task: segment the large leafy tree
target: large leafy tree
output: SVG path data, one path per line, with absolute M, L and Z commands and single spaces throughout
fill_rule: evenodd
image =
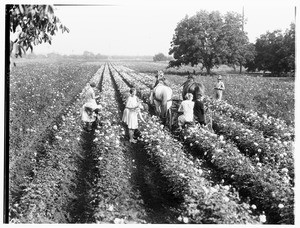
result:
M 202 10 L 190 18 L 187 16 L 177 24 L 169 52 L 170 55 L 173 54 L 174 60 L 169 62 L 169 67 L 191 64 L 192 66 L 200 64 L 206 69 L 209 75 L 212 68 L 221 64 L 227 64 L 232 65 L 241 63 L 245 63 L 245 57 L 246 59 L 245 50 L 249 52 L 252 50 L 245 47 L 249 44 L 246 34 L 242 30 L 242 17 L 236 13 L 227 13 L 224 17 L 217 11 L 209 12 Z
M 276 30 L 272 32 L 267 32 L 266 34 L 262 34 L 256 41 L 255 46 L 256 54 L 254 60 L 247 63 L 248 70 L 253 71 L 257 70 L 268 71 L 275 75 L 279 75 L 282 73 L 291 72 L 295 72 L 295 24 L 291 24 L 290 29 L 286 30 L 285 34 L 282 33 L 281 30 Z
M 14 55 L 16 57 L 21 57 L 28 49 L 33 50 L 33 46 L 40 44 L 44 42 L 51 44 L 52 36 L 54 36 L 59 29 L 63 32 L 69 32 L 68 28 L 63 25 L 60 21 L 59 18 L 54 15 L 54 10 L 53 6 L 49 5 L 7 5 L 6 11 L 9 16 L 10 24 L 10 56 Z
M 242 66 L 246 64 L 247 60 L 253 60 L 255 55 L 255 48 L 249 42 L 248 38 L 246 34 L 243 30 L 243 22 L 244 24 L 243 18 L 240 14 L 233 12 L 228 12 L 224 18 L 224 25 L 223 27 L 225 35 L 224 39 L 226 39 L 226 64 L 231 65 L 235 68 L 236 64 L 240 66 L 240 74 L 242 70 Z
M 295 70 L 295 25 L 293 22 L 290 26 L 290 29 L 286 30 L 283 40 L 283 45 L 281 46 L 281 50 L 283 57 L 283 58 L 280 62 L 284 72 L 294 72 Z

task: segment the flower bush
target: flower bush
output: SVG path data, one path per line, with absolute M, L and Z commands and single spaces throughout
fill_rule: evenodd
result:
M 134 162 L 125 157 L 126 146 L 124 145 L 125 129 L 120 123 L 119 110 L 117 102 L 114 98 L 115 94 L 107 67 L 104 69 L 102 91 L 99 102 L 104 107 L 101 111 L 101 119 L 102 125 L 95 131 L 95 135 L 93 141 L 95 145 L 96 149 L 94 153 L 94 157 L 96 161 L 96 167 L 94 185 L 89 194 L 94 209 L 93 216 L 96 223 L 114 223 L 118 224 L 127 223 L 145 223 L 144 217 L 146 213 L 143 206 L 143 203 L 140 199 L 140 193 L 133 189 L 131 183 L 131 175 L 128 163 L 134 166 Z
M 88 67 L 81 63 L 67 62 L 58 62 L 43 63 L 35 62 L 25 64 L 21 64 L 17 67 L 12 69 L 10 77 L 10 100 L 9 123 L 9 154 L 10 198 L 14 199 L 19 193 L 22 189 L 25 182 L 24 177 L 30 175 L 34 162 L 34 151 L 43 149 L 39 149 L 46 139 L 52 141 L 54 136 L 52 127 L 61 121 L 71 105 L 75 103 L 79 96 L 79 94 L 85 84 L 91 77 L 99 69 L 99 65 L 92 65 Z
M 65 107 L 64 114 L 60 116 L 61 121 L 51 123 L 53 124 L 46 129 L 52 133 L 47 135 L 52 137 L 44 137 L 33 150 L 28 150 L 26 154 L 30 154 L 29 158 L 31 159 L 28 164 L 26 160 L 22 160 L 32 171 L 31 175 L 22 177 L 25 183 L 22 183 L 23 191 L 19 199 L 15 198 L 10 198 L 10 223 L 65 223 L 70 222 L 70 204 L 76 197 L 74 194 L 78 169 L 78 161 L 81 157 L 80 153 L 81 149 L 80 140 L 81 130 L 79 106 L 81 108 L 81 101 L 78 94 L 74 103 Z M 99 81 L 99 74 L 95 74 L 91 80 Z
M 178 221 L 185 223 L 228 223 L 232 224 L 237 223 L 259 223 L 258 218 L 254 216 L 246 203 L 242 204 L 239 203 L 240 200 L 237 192 L 221 185 L 213 185 L 202 176 L 203 171 L 186 156 L 182 149 L 182 145 L 161 125 L 156 116 L 151 116 L 144 112 L 144 117 L 146 120 L 146 124 L 141 123 L 141 131 L 142 135 L 140 140 L 143 144 L 153 163 L 159 166 L 163 173 L 172 184 L 171 189 L 174 194 L 183 198 L 183 214 L 179 216 Z M 124 102 L 125 102 L 129 88 L 127 84 L 123 81 L 118 72 L 112 67 L 113 75 Z
M 183 132 L 182 135 L 184 142 L 196 156 L 202 157 L 211 162 L 223 175 L 224 179 L 228 179 L 235 187 L 251 198 L 251 200 L 257 204 L 260 211 L 266 211 L 269 220 L 271 222 L 294 223 L 293 215 L 294 195 L 293 188 L 290 182 L 290 178 L 286 174 L 286 172 L 282 172 L 282 168 L 292 163 L 292 153 L 288 147 L 284 150 L 290 154 L 291 159 L 281 159 L 281 161 L 276 161 L 281 151 L 275 151 L 275 149 L 267 151 L 264 166 L 255 159 L 252 161 L 243 155 L 235 145 L 222 139 L 218 140 L 218 136 L 200 128 L 196 127 L 190 131 Z M 126 75 L 126 69 L 123 68 L 122 76 L 133 85 L 138 88 L 142 88 L 141 92 L 145 97 L 149 97 L 149 93 L 145 88 L 147 78 L 143 76 L 144 83 L 141 83 L 141 80 L 135 80 L 132 72 Z M 289 205 L 285 212 L 278 211 L 277 204 L 283 201 Z M 263 147 L 257 148 L 260 144 L 248 140 L 249 144 L 253 143 L 248 150 L 254 146 L 262 152 Z M 232 134 L 233 126 L 223 131 L 225 137 Z M 262 137 L 261 141 L 265 142 L 264 146 L 268 148 L 267 140 Z M 270 168 L 270 163 L 266 162 L 269 158 L 272 165 Z M 235 139 L 238 140 L 239 136 L 235 134 Z M 237 123 L 238 127 L 246 127 Z M 282 164 L 278 167 L 273 164 Z M 277 219 L 273 220 L 274 214 Z M 274 153 L 279 153 L 276 155 L 271 156 Z M 259 134 L 254 137 L 259 137 Z M 278 172 L 274 171 L 275 168 Z M 273 138 L 270 143 L 272 143 Z

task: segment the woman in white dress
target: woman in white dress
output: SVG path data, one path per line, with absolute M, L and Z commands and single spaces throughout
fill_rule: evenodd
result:
M 129 132 L 129 136 L 130 140 L 128 140 L 132 143 L 136 143 L 136 140 L 133 138 L 135 129 L 138 129 L 138 115 L 142 121 L 145 122 L 142 116 L 140 111 L 141 105 L 136 95 L 136 90 L 135 88 L 131 88 L 130 91 L 130 95 L 127 99 L 126 104 L 126 106 L 123 113 L 122 121 L 127 124 L 127 125 Z

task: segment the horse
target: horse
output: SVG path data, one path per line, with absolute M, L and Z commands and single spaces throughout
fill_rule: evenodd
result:
M 192 93 L 193 95 L 193 100 L 196 100 L 198 95 L 204 96 L 205 88 L 203 84 L 202 83 L 192 82 L 193 83 L 189 83 L 183 86 L 182 94 L 183 100 L 185 99 L 185 95 L 188 93 Z
M 156 112 L 156 114 L 162 118 L 165 123 L 166 119 L 168 109 L 170 109 L 172 105 L 172 98 L 173 92 L 171 88 L 170 87 L 159 83 L 153 90 L 153 91 L 150 98 L 151 102 L 154 103 Z

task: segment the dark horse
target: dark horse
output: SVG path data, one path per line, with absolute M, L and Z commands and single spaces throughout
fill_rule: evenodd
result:
M 203 84 L 202 83 L 192 82 L 190 83 L 189 83 L 185 85 L 184 85 L 182 93 L 183 100 L 185 100 L 185 95 L 188 93 L 192 93 L 193 95 L 193 100 L 196 100 L 198 94 L 202 96 L 204 96 L 205 88 Z

